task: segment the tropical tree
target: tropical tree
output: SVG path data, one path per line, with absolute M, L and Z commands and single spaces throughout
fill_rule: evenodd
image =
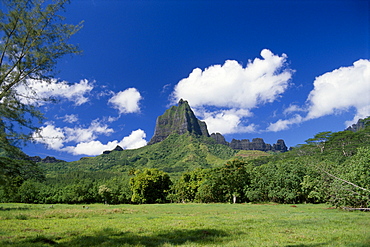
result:
M 305 195 L 310 192 L 302 190 L 302 184 L 306 175 L 311 173 L 303 160 L 298 158 L 294 159 L 289 159 L 276 162 L 271 162 L 254 168 L 251 177 L 252 177 L 250 186 L 245 188 L 246 197 L 251 201 L 272 201 L 280 203 L 299 203 L 306 200 Z
M 45 180 L 44 173 L 40 168 L 40 167 L 33 163 L 28 161 L 22 160 L 11 159 L 6 157 L 0 157 L 0 201 L 18 201 L 17 194 L 18 196 L 18 190 L 21 185 L 27 180 L 31 179 L 37 181 L 41 181 Z
M 360 207 L 370 207 L 370 147 L 360 147 L 356 154 L 348 159 L 342 164 L 336 164 L 331 166 L 330 169 L 321 168 L 321 170 L 326 177 L 326 181 L 330 180 L 329 189 L 329 201 L 333 206 Z
M 166 201 L 166 197 L 170 189 L 172 183 L 168 174 L 164 172 L 157 169 L 151 168 L 151 169 L 147 168 L 143 170 L 139 170 L 135 172 L 135 176 L 130 179 L 130 184 L 132 192 L 132 196 L 131 201 L 135 203 L 162 203 Z
M 195 201 L 202 202 L 231 202 L 236 203 L 237 201 L 245 201 L 245 196 L 244 189 L 250 185 L 250 177 L 252 166 L 238 159 L 231 160 L 222 166 L 217 168 L 202 171 L 204 171 L 200 178 L 198 174 L 197 180 L 190 178 L 188 183 L 188 187 L 193 194 L 196 188 Z
M 1 141 L 6 139 L 11 140 L 12 145 L 14 140 L 27 139 L 36 128 L 34 122 L 35 117 L 41 121 L 42 115 L 35 104 L 29 104 L 38 100 L 48 100 L 39 98 L 32 86 L 33 82 L 50 81 L 55 74 L 55 65 L 60 58 L 67 54 L 75 54 L 80 52 L 77 46 L 68 43 L 69 38 L 74 34 L 82 27 L 81 23 L 77 25 L 68 25 L 63 23 L 64 18 L 57 14 L 63 9 L 68 0 L 57 0 L 53 1 L 45 0 L 2 0 L 3 7 L 0 11 L 0 135 Z M 15 126 L 30 130 L 28 134 L 21 134 L 13 129 Z M 25 90 L 19 90 L 21 85 Z
M 231 202 L 235 203 L 238 197 L 240 198 L 244 198 L 244 190 L 250 183 L 250 173 L 251 167 L 246 163 L 237 159 L 235 159 L 226 163 L 224 166 L 219 169 L 219 173 L 221 182 L 221 186 L 227 199 Z
M 175 201 L 180 202 L 193 202 L 195 199 L 199 189 L 202 184 L 207 178 L 207 174 L 208 170 L 204 169 L 194 169 L 196 170 L 185 172 L 184 172 L 176 183 L 174 184 L 173 189 L 174 193 Z
M 323 153 L 325 149 L 325 145 L 328 140 L 332 134 L 332 132 L 328 131 L 324 132 L 321 132 L 315 135 L 314 137 L 307 140 L 306 139 L 306 143 L 310 145 L 315 146 L 320 150 L 320 153 Z
M 104 184 L 99 186 L 98 194 L 103 198 L 105 204 L 109 204 L 108 203 L 110 200 L 112 196 L 112 190 L 106 185 Z

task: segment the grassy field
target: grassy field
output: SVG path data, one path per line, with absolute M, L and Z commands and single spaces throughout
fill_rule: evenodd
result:
M 299 204 L 295 205 L 257 204 L 172 204 L 140 205 L 102 205 L 96 204 L 83 206 L 79 205 L 41 205 L 19 204 L 0 204 L 0 246 L 64 246 L 68 247 L 79 246 L 180 246 L 324 246 L 370 246 L 370 212 L 349 212 L 336 209 L 331 209 L 326 205 Z

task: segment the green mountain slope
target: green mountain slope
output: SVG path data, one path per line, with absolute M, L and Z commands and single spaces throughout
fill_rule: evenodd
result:
M 229 147 L 224 145 L 218 144 L 210 137 L 198 137 L 187 133 L 182 135 L 173 134 L 168 137 L 164 141 L 133 150 L 113 151 L 108 154 L 104 154 L 94 157 L 87 157 L 75 162 L 43 163 L 42 167 L 50 174 L 65 173 L 71 171 L 97 171 L 108 170 L 114 172 L 122 172 L 129 171 L 133 169 L 148 168 L 157 168 L 169 173 L 179 174 L 185 171 L 192 170 L 196 168 L 208 168 L 224 164 L 227 160 L 232 159 L 237 152 Z

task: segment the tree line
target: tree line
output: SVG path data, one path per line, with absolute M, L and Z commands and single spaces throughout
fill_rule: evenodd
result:
M 46 176 L 37 165 L 25 161 L 2 158 L 2 162 L 6 162 L 8 171 L 1 171 L 4 176 L 0 191 L 0 201 L 5 202 L 48 203 L 107 203 L 111 204 L 126 203 L 140 204 L 145 203 L 194 202 L 205 203 L 227 203 L 270 202 L 295 204 L 300 203 L 329 203 L 335 206 L 370 207 L 370 126 L 362 130 L 357 132 L 345 131 L 335 133 L 323 132 L 306 141 L 306 144 L 299 146 L 288 152 L 249 160 L 236 158 L 219 167 L 204 169 L 199 168 L 182 173 L 180 177 L 171 178 L 171 174 L 152 168 L 145 168 L 128 172 L 119 172 L 99 171 L 91 172 L 75 171 L 55 176 Z
M 146 168 L 126 173 L 97 171 L 93 172 L 75 171 L 55 176 L 47 176 L 45 171 L 37 164 L 27 161 L 22 153 L 14 147 L 17 142 L 30 140 L 38 130 L 34 120 L 43 120 L 43 114 L 39 111 L 37 102 L 54 100 L 41 98 L 32 87 L 32 81 L 52 82 L 56 63 L 64 55 L 80 53 L 79 47 L 68 43 L 69 39 L 82 28 L 82 23 L 75 25 L 67 25 L 60 14 L 68 0 L 45 1 L 41 0 L 2 0 L 3 7 L 0 11 L 0 202 L 53 203 L 154 203 L 177 202 L 251 202 L 270 201 L 279 203 L 328 202 L 335 206 L 369 207 L 370 173 L 370 129 L 367 124 L 361 131 L 321 132 L 301 145 L 286 153 L 273 155 L 250 160 L 241 158 L 232 160 L 218 167 L 206 169 L 195 169 L 187 171 L 175 178 L 163 171 L 151 168 Z M 30 95 L 21 94 L 17 89 L 21 84 Z M 216 154 L 220 150 L 213 150 Z

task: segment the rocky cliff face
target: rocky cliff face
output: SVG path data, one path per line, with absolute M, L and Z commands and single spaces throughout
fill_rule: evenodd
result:
M 359 130 L 363 129 L 367 126 L 370 125 L 370 117 L 368 117 L 364 119 L 359 119 L 357 123 L 352 125 L 345 129 L 345 130 L 349 130 L 355 132 L 359 131 Z
M 123 151 L 123 148 L 121 146 L 117 145 L 113 150 L 107 150 L 102 153 L 104 154 L 108 154 L 112 152 L 113 151 Z
M 276 144 L 270 145 L 272 144 L 266 144 L 262 138 L 254 138 L 251 143 L 250 139 L 245 139 L 239 140 L 233 139 L 230 143 L 226 142 L 224 137 L 220 134 L 218 133 L 216 134 L 211 134 L 211 137 L 219 144 L 227 145 L 234 149 L 239 150 L 258 150 L 268 152 L 266 151 L 281 152 L 286 152 L 288 149 L 286 145 L 285 144 L 284 140 L 280 139 L 278 140 Z
M 225 139 L 220 133 L 212 133 L 210 137 L 211 137 L 218 143 L 216 144 L 220 144 L 224 145 L 229 146 L 229 144 Z
M 209 136 L 207 128 L 206 123 L 201 121 L 196 118 L 187 101 L 181 99 L 178 104 L 178 106 L 173 106 L 169 109 L 165 111 L 165 113 L 157 118 L 154 136 L 153 136 L 148 144 L 149 145 L 160 142 L 167 138 L 171 134 L 176 133 L 181 135 L 182 134 L 189 133 L 200 136 Z
M 188 102 L 181 99 L 177 106 L 173 106 L 169 109 L 165 111 L 165 113 L 157 118 L 156 123 L 155 132 L 148 145 L 154 144 L 163 141 L 171 134 L 176 133 L 181 135 L 186 133 L 190 133 L 199 136 L 203 136 L 211 137 L 219 144 L 225 145 L 238 150 L 258 150 L 263 151 L 286 152 L 287 148 L 283 140 L 278 140 L 277 143 L 272 145 L 266 144 L 262 138 L 254 138 L 251 143 L 248 139 L 239 140 L 233 139 L 229 144 L 220 133 L 212 133 L 210 136 L 207 129 L 206 123 L 197 119 L 189 105 Z
M 37 163 L 39 162 L 46 163 L 52 163 L 65 162 L 64 160 L 60 160 L 55 158 L 56 157 L 52 157 L 48 156 L 43 159 L 41 157 L 37 156 L 34 156 L 30 157 L 29 155 L 28 160 L 30 160 Z
M 278 139 L 276 144 L 273 144 L 272 148 L 272 152 L 273 151 L 285 152 L 289 150 L 288 149 L 286 145 L 285 144 L 284 140 L 280 139 Z

